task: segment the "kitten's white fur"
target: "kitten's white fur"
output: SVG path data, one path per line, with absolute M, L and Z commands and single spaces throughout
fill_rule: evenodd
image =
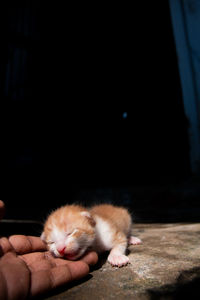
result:
M 51 240 L 55 242 L 59 241 L 64 239 L 65 235 L 64 232 L 58 229 L 57 226 L 54 225 L 51 233 Z
M 110 224 L 98 216 L 94 216 L 94 218 L 96 222 L 96 228 L 95 226 L 96 232 L 96 236 L 94 246 L 94 250 L 98 252 L 102 252 L 108 250 L 109 250 L 112 248 L 113 240 L 113 235 L 112 230 Z

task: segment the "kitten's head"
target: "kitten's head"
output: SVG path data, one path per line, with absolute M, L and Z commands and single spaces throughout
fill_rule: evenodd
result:
M 64 257 L 70 260 L 75 260 L 82 256 L 86 251 L 92 244 L 94 240 L 95 236 L 95 222 L 88 211 L 87 211 L 82 207 L 73 205 L 69 205 L 58 209 L 49 216 L 45 224 L 43 233 L 42 233 L 41 237 L 47 244 L 49 250 L 57 257 Z

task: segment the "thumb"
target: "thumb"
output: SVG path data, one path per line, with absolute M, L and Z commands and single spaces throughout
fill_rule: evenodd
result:
M 0 221 L 3 217 L 5 212 L 5 205 L 3 201 L 1 199 L 0 202 Z

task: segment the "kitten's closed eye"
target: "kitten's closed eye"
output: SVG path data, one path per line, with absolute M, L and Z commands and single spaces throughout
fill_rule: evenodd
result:
M 78 232 L 82 231 L 81 230 L 76 228 L 77 229 L 75 229 L 69 233 L 68 231 L 67 236 L 71 236 Z
M 65 235 L 68 236 L 72 235 L 74 231 L 72 232 L 66 232 Z
M 67 232 L 64 233 L 63 238 L 67 238 L 67 237 L 71 236 L 79 230 L 75 229 L 73 231 Z M 50 240 L 46 241 L 48 245 L 51 245 L 56 243 L 56 241 L 55 241 Z

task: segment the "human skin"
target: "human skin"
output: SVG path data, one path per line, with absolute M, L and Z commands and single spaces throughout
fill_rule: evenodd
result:
M 24 299 L 42 294 L 58 287 L 64 285 L 74 280 L 77 280 L 85 276 L 89 273 L 89 266 L 96 264 L 98 259 L 96 252 L 89 252 L 81 259 L 77 261 L 69 261 L 65 259 L 57 258 L 53 257 L 49 251 L 47 251 L 45 243 L 38 237 L 19 235 L 14 235 L 7 238 L 4 237 L 0 238 L 0 294 L 2 300 L 7 300 Z M 0 216 L 2 217 L 4 213 L 4 204 L 0 199 Z

